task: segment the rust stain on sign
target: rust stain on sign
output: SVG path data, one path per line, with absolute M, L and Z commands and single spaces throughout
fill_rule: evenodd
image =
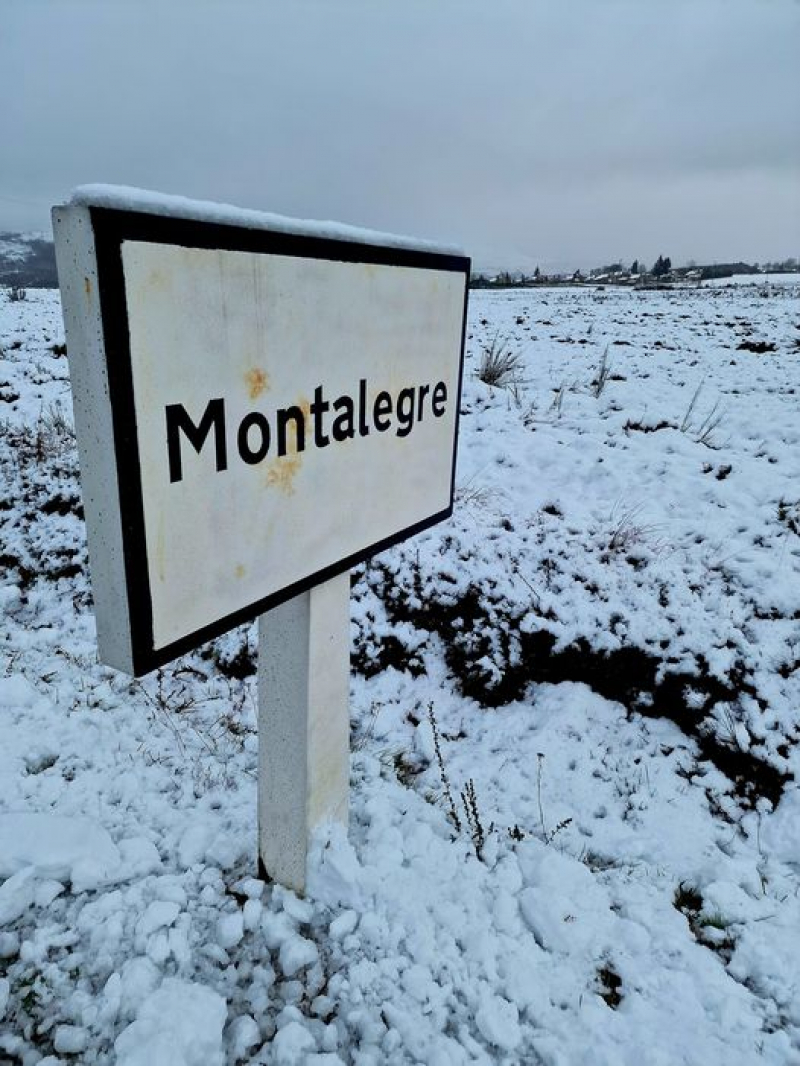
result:
M 261 394 L 269 389 L 270 385 L 269 373 L 258 367 L 248 370 L 244 376 L 249 398 L 253 400 L 257 399 Z
M 303 461 L 302 451 L 298 449 L 297 436 L 293 434 L 286 439 L 287 452 L 274 460 L 267 468 L 265 484 L 267 488 L 276 488 L 287 496 L 293 495 L 295 491 L 294 479 L 301 468 Z M 311 423 L 311 401 L 302 396 L 297 400 L 296 405 L 302 413 L 304 425 L 304 435 L 308 434 Z
M 88 298 L 91 294 L 91 282 L 89 277 L 85 275 L 84 282 L 85 293 Z
M 238 564 L 235 568 L 234 574 L 237 579 L 243 579 L 246 573 L 245 568 L 242 564 Z
M 265 486 L 276 488 L 287 496 L 293 495 L 295 491 L 294 479 L 302 464 L 302 456 L 298 452 L 275 460 L 267 469 Z

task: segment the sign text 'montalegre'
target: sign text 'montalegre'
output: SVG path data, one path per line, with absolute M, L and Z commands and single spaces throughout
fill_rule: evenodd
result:
M 296 404 L 275 410 L 272 420 L 267 411 L 253 410 L 243 417 L 234 432 L 235 450 L 242 461 L 251 465 L 262 463 L 272 452 L 279 457 L 304 452 L 309 445 L 319 449 L 369 435 L 372 430 L 379 433 L 393 432 L 400 438 L 407 437 L 425 417 L 442 418 L 446 412 L 447 386 L 445 381 L 402 388 L 396 396 L 384 390 L 378 392 L 372 402 L 368 398 L 367 380 L 359 380 L 356 398 L 344 393 L 333 401 L 327 400 L 322 384 L 314 388 L 313 401 L 305 408 Z M 214 452 L 217 472 L 227 470 L 231 450 L 228 433 L 229 429 L 224 397 L 209 400 L 199 420 L 195 421 L 181 404 L 169 404 L 165 409 L 170 482 L 182 481 L 184 467 L 182 445 L 184 438 L 198 454 L 208 441 Z

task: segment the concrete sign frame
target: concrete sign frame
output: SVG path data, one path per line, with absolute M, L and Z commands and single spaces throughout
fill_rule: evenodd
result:
M 78 203 L 54 209 L 53 218 L 72 380 L 101 660 L 138 677 L 240 624 L 250 621 L 336 577 L 373 555 L 449 517 L 452 512 L 470 260 L 461 255 L 424 248 L 273 229 L 94 204 Z M 164 256 L 211 253 L 245 254 L 293 278 L 302 263 L 321 264 L 316 275 L 353 270 L 353 277 L 385 277 L 387 286 L 412 277 L 435 287 L 442 281 L 449 294 L 449 321 L 439 348 L 458 349 L 448 388 L 438 391 L 435 375 L 427 388 L 428 424 L 440 416 L 447 423 L 448 475 L 425 502 L 426 510 L 395 528 L 388 517 L 384 528 L 347 553 L 242 604 L 179 635 L 154 636 L 153 588 L 142 481 L 142 455 L 153 435 L 140 438 L 141 403 L 134 396 L 136 301 L 125 272 L 136 258 L 129 249 L 141 257 L 145 274 L 151 249 Z M 207 453 L 214 453 L 208 422 L 203 429 L 200 409 L 196 408 L 180 423 L 167 421 L 167 429 L 183 443 L 186 460 L 201 456 L 192 434 Z M 258 453 L 258 430 L 266 423 L 255 414 L 240 421 L 238 450 L 248 464 Z M 364 374 L 354 373 L 352 391 L 363 417 L 368 385 Z M 377 428 L 386 427 L 385 390 L 369 401 Z M 288 437 L 289 406 L 277 411 Z M 386 484 L 386 515 L 392 514 L 392 486 Z M 458 288 L 460 322 L 454 322 L 454 286 Z M 311 416 L 306 406 L 302 431 L 311 433 Z M 300 423 L 294 425 L 295 446 L 300 448 Z M 394 391 L 395 413 L 399 419 L 399 392 Z M 159 439 L 158 447 L 167 451 L 171 441 Z M 420 381 L 419 412 L 423 413 L 423 388 Z M 168 466 L 172 477 L 181 473 L 179 466 Z M 412 336 L 425 340 L 421 325 Z M 325 437 L 316 421 L 317 442 Z M 319 408 L 329 405 L 318 392 Z M 357 297 L 368 307 L 368 296 Z

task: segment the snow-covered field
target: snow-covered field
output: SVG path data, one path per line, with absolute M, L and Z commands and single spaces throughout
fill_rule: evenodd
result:
M 241 1062 L 286 1064 L 497 1063 L 661 1066 L 800 1062 L 800 311 L 796 279 L 783 284 L 647 293 L 567 288 L 472 295 L 454 519 L 375 559 L 353 576 L 352 807 L 350 837 L 321 835 L 307 899 L 255 880 L 255 634 L 244 628 L 137 683 L 97 664 L 58 294 L 31 290 L 26 301 L 0 304 L 0 1062 L 196 1066 Z M 477 377 L 483 352 L 495 348 L 519 357 L 510 381 L 492 388 Z

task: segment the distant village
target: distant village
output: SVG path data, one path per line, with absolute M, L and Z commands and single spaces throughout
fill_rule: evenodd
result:
M 471 288 L 511 288 L 566 285 L 623 286 L 644 289 L 700 286 L 704 281 L 743 275 L 767 275 L 775 273 L 800 273 L 800 261 L 794 257 L 778 262 L 759 264 L 749 264 L 741 262 L 700 265 L 693 262 L 674 268 L 669 257 L 660 256 L 650 269 L 641 261 L 635 260 L 627 267 L 620 262 L 595 268 L 586 272 L 580 270 L 564 273 L 546 274 L 537 267 L 531 276 L 521 272 L 504 271 L 495 275 L 473 274 L 470 283 Z
M 699 265 L 691 261 L 685 266 L 673 267 L 669 257 L 660 256 L 650 268 L 638 258 L 627 266 L 619 262 L 589 270 L 563 273 L 544 273 L 537 267 L 531 275 L 522 272 L 476 273 L 471 277 L 470 288 L 510 288 L 565 285 L 624 286 L 639 288 L 660 288 L 696 286 L 707 280 L 745 274 L 800 273 L 800 260 L 791 258 L 779 262 L 749 264 L 740 262 Z M 45 237 L 0 232 L 0 287 L 34 288 L 58 286 L 53 243 Z

